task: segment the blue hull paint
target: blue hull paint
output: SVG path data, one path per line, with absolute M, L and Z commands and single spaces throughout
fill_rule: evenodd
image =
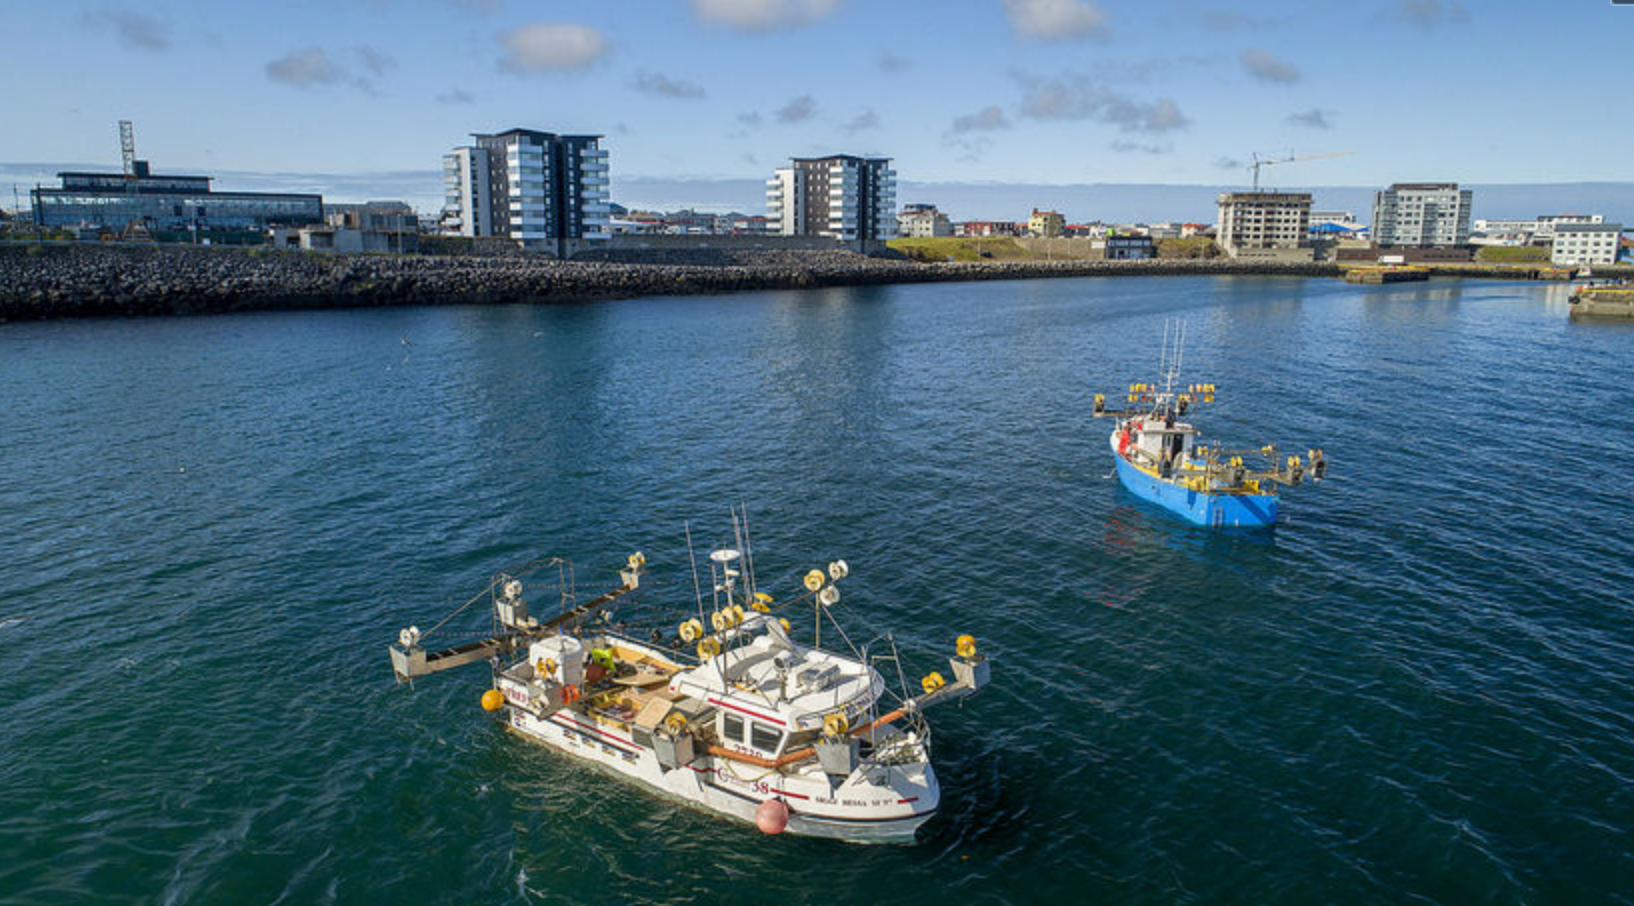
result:
M 1199 492 L 1151 476 L 1136 468 L 1113 450 L 1121 483 L 1137 496 L 1162 506 L 1198 525 L 1230 527 L 1266 527 L 1275 524 L 1278 513 L 1278 498 L 1274 495 L 1236 495 Z

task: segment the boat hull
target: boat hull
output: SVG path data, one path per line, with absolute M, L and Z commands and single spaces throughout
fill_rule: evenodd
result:
M 1268 527 L 1275 524 L 1278 514 L 1278 499 L 1275 495 L 1225 494 L 1196 491 L 1163 479 L 1140 468 L 1118 453 L 1116 432 L 1110 442 L 1122 486 L 1138 497 L 1159 505 L 1197 525 L 1216 527 L 1251 528 Z
M 544 717 L 508 704 L 508 722 L 512 731 L 575 757 L 608 768 L 656 790 L 719 814 L 754 825 L 759 804 L 770 798 L 782 799 L 790 811 L 786 833 L 864 843 L 912 843 L 920 826 L 934 815 L 939 803 L 939 788 L 928 762 L 908 773 L 893 767 L 887 784 L 848 782 L 835 790 L 822 775 L 767 774 L 764 770 L 706 756 L 685 767 L 665 770 L 652 750 L 635 742 L 631 737 L 580 712 L 566 708 Z

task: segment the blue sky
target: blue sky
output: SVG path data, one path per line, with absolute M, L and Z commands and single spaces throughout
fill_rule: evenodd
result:
M 1235 184 L 1248 179 L 1242 165 L 1253 154 L 1353 152 L 1345 156 L 1266 169 L 1271 186 L 1375 186 L 1403 180 L 1522 183 L 1626 180 L 1629 139 L 1627 55 L 1634 11 L 1607 1 L 1311 0 L 1246 5 L 1182 0 L 607 0 L 601 3 L 509 0 L 285 0 L 279 3 L 151 1 L 140 3 L 7 3 L 9 83 L 30 86 L 1 100 L 0 161 L 11 179 L 32 165 L 117 164 L 117 119 L 135 120 L 139 153 L 161 171 L 293 175 L 341 197 L 384 193 L 430 204 L 440 155 L 471 133 L 515 126 L 605 134 L 617 183 L 759 179 L 789 156 L 841 151 L 892 156 L 904 182 Z

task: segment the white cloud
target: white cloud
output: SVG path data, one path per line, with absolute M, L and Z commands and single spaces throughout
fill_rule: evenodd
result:
M 1301 74 L 1297 67 L 1262 49 L 1250 49 L 1244 51 L 1238 59 L 1242 66 L 1250 75 L 1263 81 L 1284 84 L 1291 84 L 1300 81 Z
M 1397 13 L 1408 21 L 1421 27 L 1430 28 L 1446 23 L 1460 23 L 1466 21 L 1468 17 L 1465 8 L 1455 0 L 1396 0 Z
M 395 59 L 367 45 L 360 45 L 356 51 L 364 66 L 374 77 L 383 77 L 386 71 L 396 66 Z
M 578 24 L 534 23 L 515 28 L 501 34 L 498 38 L 507 50 L 499 65 L 503 70 L 520 73 L 573 70 L 588 66 L 607 54 L 608 44 L 599 30 Z
M 693 8 L 700 17 L 741 31 L 761 33 L 804 26 L 833 14 L 839 6 L 841 0 L 691 0 Z
M 638 91 L 656 96 L 677 99 L 702 99 L 706 93 L 700 85 L 683 80 L 670 78 L 660 73 L 643 72 L 639 75 L 632 86 Z
M 959 116 L 954 119 L 951 126 L 952 132 L 959 134 L 982 131 L 990 131 L 1009 128 L 1010 124 L 1002 109 L 997 106 L 988 106 L 974 113 Z
M 815 100 L 809 95 L 805 95 L 793 99 L 774 113 L 778 122 L 786 124 L 800 122 L 811 118 L 815 112 Z
M 315 46 L 298 51 L 293 51 L 285 56 L 267 63 L 265 68 L 269 79 L 296 87 L 306 88 L 315 85 L 332 84 L 341 80 L 345 75 L 321 48 Z
M 1059 40 L 1089 37 L 1103 37 L 1106 33 L 1106 16 L 1096 4 L 1087 0 L 1003 0 L 1013 31 L 1024 37 L 1046 40 Z
M 1186 127 L 1190 123 L 1173 99 L 1163 98 L 1152 101 L 1139 100 L 1122 94 L 1081 75 L 1068 73 L 1059 77 L 1044 79 L 1014 72 L 1015 77 L 1023 86 L 1022 114 L 1027 117 L 1040 120 L 1091 120 L 1117 125 L 1122 131 L 1158 134 Z
M 881 121 L 879 115 L 874 111 L 870 109 L 858 115 L 842 127 L 848 134 L 854 134 L 861 131 L 877 128 Z
M 1330 118 L 1332 113 L 1318 108 L 1314 108 L 1310 110 L 1290 115 L 1285 119 L 1289 124 L 1318 129 L 1332 129 L 1334 125 Z
M 168 26 L 156 17 L 142 13 L 123 10 L 104 10 L 91 14 L 84 15 L 79 19 L 82 25 L 95 31 L 111 28 L 120 41 L 132 48 L 153 51 L 167 50 L 171 45 Z

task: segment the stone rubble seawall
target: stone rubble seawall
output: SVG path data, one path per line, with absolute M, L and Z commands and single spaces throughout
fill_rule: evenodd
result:
M 535 303 L 879 284 L 1083 276 L 1208 275 L 1340 276 L 1339 267 L 1329 264 L 1240 263 L 1227 260 L 1048 261 L 925 264 L 831 250 L 741 250 L 655 251 L 639 256 L 623 253 L 615 260 L 559 261 L 541 256 L 326 255 L 308 252 L 129 245 L 0 245 L 0 320 L 33 320 L 93 316 L 134 316 L 401 305 Z

